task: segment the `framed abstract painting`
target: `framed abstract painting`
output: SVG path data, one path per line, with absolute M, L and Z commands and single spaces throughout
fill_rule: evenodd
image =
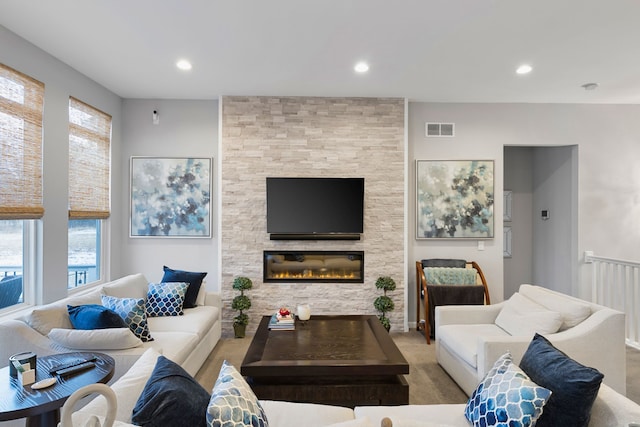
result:
M 212 158 L 171 158 L 149 157 L 131 157 L 130 214 L 130 237 L 211 238 L 211 194 Z
M 494 238 L 494 162 L 490 160 L 416 160 L 416 189 L 417 193 L 416 204 L 416 239 L 487 239 Z

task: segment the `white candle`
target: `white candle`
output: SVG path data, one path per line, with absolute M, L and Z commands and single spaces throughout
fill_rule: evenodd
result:
M 305 321 L 310 319 L 311 312 L 309 304 L 302 304 L 297 306 L 297 315 L 299 320 Z

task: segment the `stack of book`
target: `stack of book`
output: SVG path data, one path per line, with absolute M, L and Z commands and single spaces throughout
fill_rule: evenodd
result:
M 295 330 L 295 322 L 293 317 L 291 314 L 284 316 L 280 315 L 280 313 L 276 313 L 272 315 L 269 324 L 269 330 Z

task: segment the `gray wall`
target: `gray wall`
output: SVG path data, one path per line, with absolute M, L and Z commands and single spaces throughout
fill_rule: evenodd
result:
M 43 294 L 38 296 L 37 301 L 47 303 L 67 296 L 67 261 L 68 181 L 68 110 L 69 96 L 73 96 L 112 116 L 112 190 L 112 215 L 109 221 L 111 232 L 111 268 L 105 275 L 118 277 L 121 269 L 120 249 L 124 242 L 123 238 L 122 203 L 119 193 L 123 180 L 123 169 L 120 161 L 122 141 L 121 134 L 121 99 L 110 91 L 92 81 L 58 60 L 0 26 L 0 62 L 45 83 L 43 153 L 43 182 L 45 215 L 42 221 L 42 242 L 41 267 L 38 280 L 43 283 Z
M 220 191 L 217 177 L 218 125 L 218 100 L 193 101 L 175 100 L 146 100 L 128 99 L 123 101 L 123 139 L 124 143 L 121 157 L 118 161 L 123 171 L 123 179 L 121 185 L 115 193 L 120 200 L 122 208 L 119 214 L 123 217 L 122 274 L 142 272 L 149 281 L 161 281 L 163 264 L 175 269 L 207 272 L 206 287 L 210 290 L 219 290 L 217 260 L 219 248 L 217 232 L 218 212 L 213 199 L 211 204 L 212 226 L 212 238 L 129 238 L 130 190 L 130 156 L 173 157 L 210 157 L 214 159 L 212 174 L 212 193 L 214 197 Z M 159 124 L 153 125 L 152 114 L 155 109 L 159 112 Z

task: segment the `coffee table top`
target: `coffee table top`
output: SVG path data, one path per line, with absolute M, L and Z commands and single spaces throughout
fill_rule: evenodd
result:
M 100 382 L 105 383 L 110 380 L 114 372 L 115 363 L 113 358 L 103 353 L 87 352 L 73 352 L 40 357 L 37 358 L 36 381 L 55 376 L 49 373 L 50 369 L 77 359 L 88 359 L 96 356 L 94 368 L 64 377 L 58 377 L 58 381 L 50 387 L 38 390 L 33 390 L 30 385 L 23 387 L 16 378 L 11 378 L 9 374 L 9 366 L 0 369 L 0 421 L 29 417 L 59 409 L 73 392 L 86 385 Z
M 268 325 L 270 316 L 264 316 L 260 323 L 241 366 L 241 374 L 250 377 L 332 376 L 341 375 L 360 376 L 409 374 L 409 364 L 375 315 L 342 315 L 340 316 L 312 316 L 309 321 L 303 322 L 296 320 L 295 330 L 269 330 Z

